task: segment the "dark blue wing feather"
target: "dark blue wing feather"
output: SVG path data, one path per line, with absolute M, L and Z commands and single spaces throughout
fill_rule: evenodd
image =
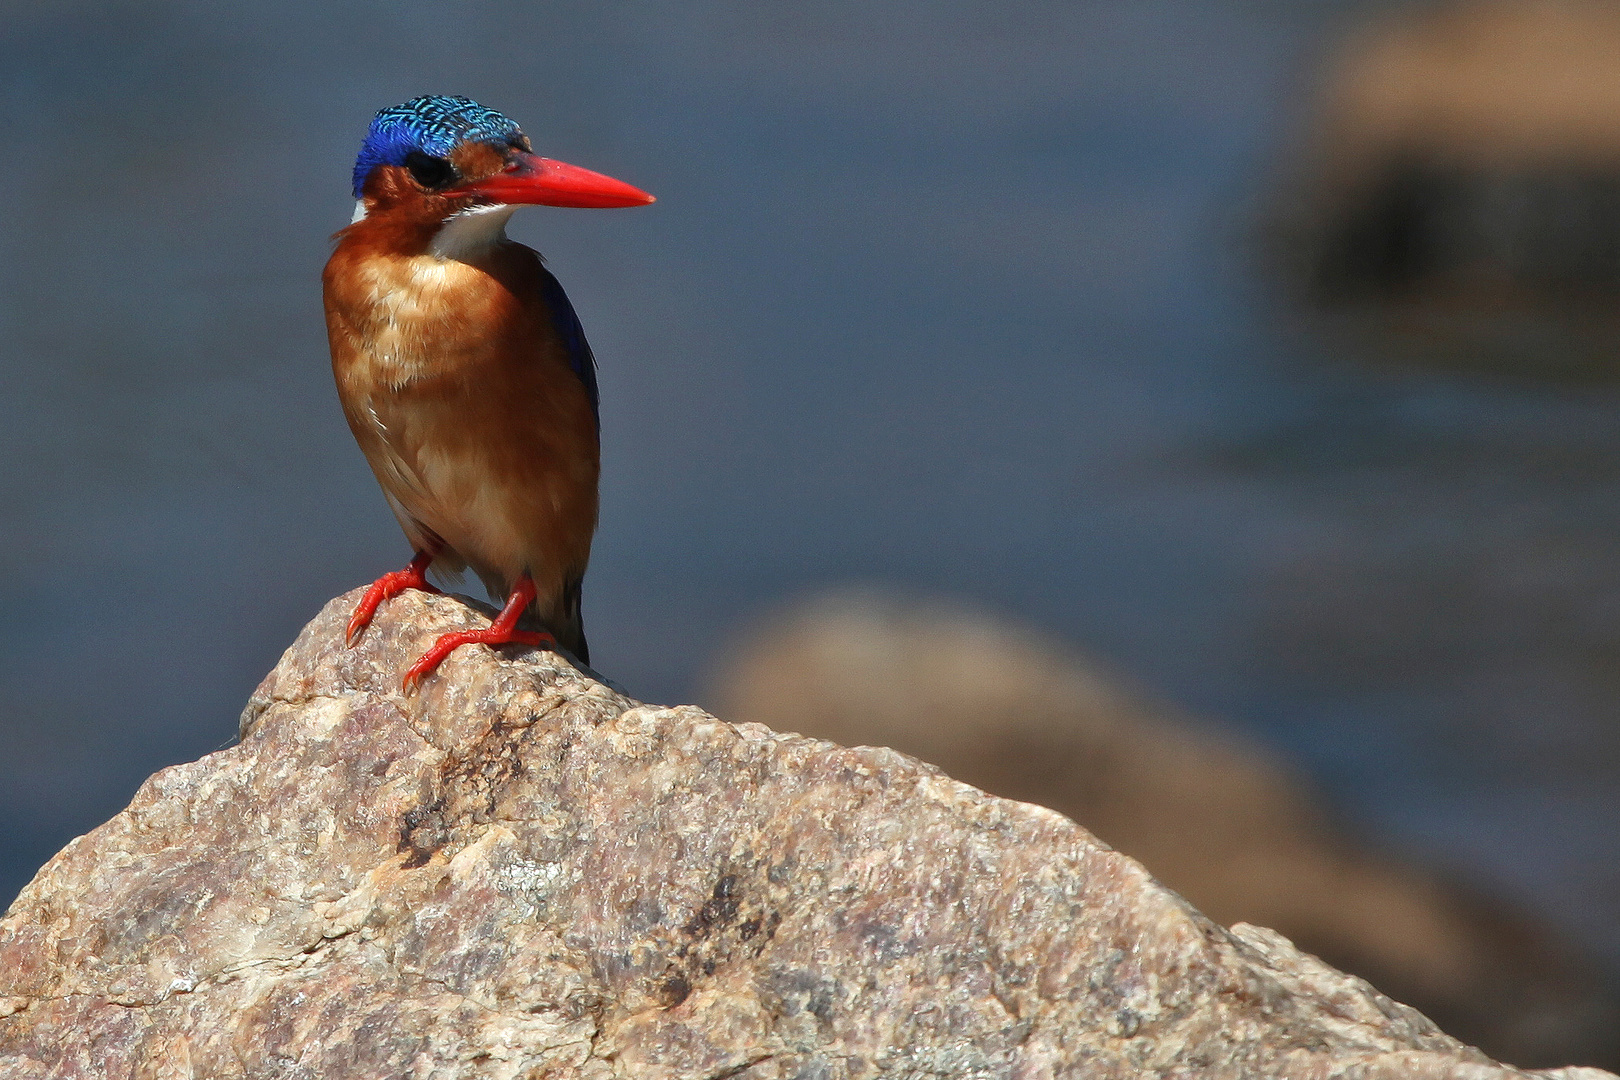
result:
M 600 425 L 599 396 L 594 356 L 584 334 L 582 326 L 572 305 L 556 277 L 543 269 L 542 279 L 546 300 L 550 308 L 555 327 L 567 351 L 571 367 L 584 385 L 599 429 Z

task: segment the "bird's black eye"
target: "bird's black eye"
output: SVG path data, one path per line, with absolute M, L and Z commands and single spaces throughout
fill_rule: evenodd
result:
M 420 151 L 412 151 L 405 156 L 404 164 L 417 183 L 430 190 L 435 190 L 448 186 L 459 177 L 453 164 L 445 158 L 432 156 Z

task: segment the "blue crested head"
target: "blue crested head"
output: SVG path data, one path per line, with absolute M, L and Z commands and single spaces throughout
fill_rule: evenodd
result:
M 457 146 L 468 141 L 507 145 L 522 136 L 518 125 L 503 114 L 462 96 L 428 95 L 382 110 L 374 117 L 354 168 L 353 182 L 355 198 L 360 199 L 366 177 L 380 164 L 404 165 L 413 153 L 443 159 Z

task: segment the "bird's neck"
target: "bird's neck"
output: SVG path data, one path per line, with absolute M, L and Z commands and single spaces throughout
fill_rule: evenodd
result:
M 420 256 L 478 264 L 506 240 L 505 225 L 515 211 L 515 206 L 502 204 L 472 207 L 447 215 L 413 212 L 401 207 L 368 212 L 365 203 L 359 203 L 351 225 L 338 234 L 340 247 L 365 250 L 369 253 L 409 257 Z
M 514 206 L 502 204 L 467 209 L 443 221 L 429 243 L 428 252 L 437 257 L 465 262 L 475 262 L 497 245 L 506 240 L 505 225 L 516 210 Z

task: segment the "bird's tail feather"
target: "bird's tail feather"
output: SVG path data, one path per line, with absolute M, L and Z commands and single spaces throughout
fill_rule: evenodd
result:
M 555 620 L 559 625 L 551 627 L 552 633 L 557 637 L 559 644 L 577 657 L 582 663 L 590 664 L 589 650 L 583 627 L 581 604 L 583 573 L 569 577 L 566 583 L 558 607 L 560 617 Z

